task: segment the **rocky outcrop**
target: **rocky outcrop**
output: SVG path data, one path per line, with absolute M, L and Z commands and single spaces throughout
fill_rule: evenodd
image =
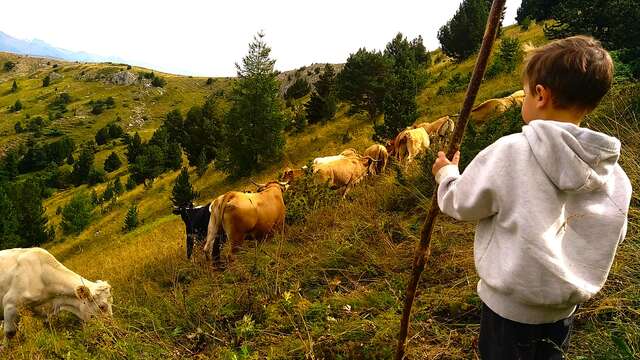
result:
M 134 83 L 138 80 L 138 76 L 135 74 L 129 71 L 120 71 L 111 75 L 109 79 L 109 82 L 116 85 L 121 85 L 125 86 L 130 85 Z

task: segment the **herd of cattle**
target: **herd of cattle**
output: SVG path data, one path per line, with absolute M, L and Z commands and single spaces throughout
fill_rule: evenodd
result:
M 435 121 L 418 123 L 402 131 L 385 145 L 373 144 L 360 155 L 355 149 L 348 149 L 337 155 L 313 159 L 312 169 L 285 169 L 280 181 L 272 181 L 265 184 L 254 183 L 257 187 L 256 192 L 243 192 L 231 191 L 219 196 L 210 203 L 203 206 L 174 207 L 173 213 L 181 216 L 186 228 L 187 257 L 191 259 L 194 243 L 204 240 L 205 255 L 212 257 L 217 264 L 220 260 L 220 251 L 225 239 L 231 239 L 231 253 L 235 254 L 247 234 L 257 240 L 262 240 L 284 228 L 285 210 L 283 194 L 292 181 L 310 171 L 316 180 L 335 189 L 342 189 L 343 199 L 349 191 L 366 176 L 384 172 L 390 156 L 405 165 L 430 148 L 441 149 L 454 129 L 454 123 L 448 115 Z M 5 341 L 15 335 L 21 309 L 28 309 L 38 316 L 56 315 L 60 310 L 71 312 L 83 321 L 100 314 L 112 316 L 112 304 L 111 285 L 103 281 L 92 282 L 68 269 L 42 248 L 4 250 L 0 251 L 0 294 L 2 309 L 0 316 L 4 323 Z M 524 93 L 519 91 L 505 98 L 488 100 L 474 108 L 471 115 L 472 121 L 482 122 L 492 115 L 504 112 L 512 106 L 522 104 Z

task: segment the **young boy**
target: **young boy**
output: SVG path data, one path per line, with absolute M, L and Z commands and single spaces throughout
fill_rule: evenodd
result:
M 576 36 L 552 42 L 532 51 L 528 56 L 523 74 L 525 97 L 522 108 L 523 132 L 503 137 L 479 153 L 460 176 L 458 168 L 459 152 L 450 162 L 441 151 L 432 169 L 439 185 L 438 204 L 443 212 L 459 220 L 478 221 L 474 245 L 475 265 L 480 278 L 477 288 L 483 302 L 479 346 L 482 359 L 562 359 L 568 344 L 570 330 L 577 305 L 587 301 L 601 289 L 608 275 L 617 247 L 625 237 L 631 194 L 631 182 L 617 162 L 620 155 L 620 141 L 615 138 L 579 126 L 583 118 L 596 107 L 611 86 L 613 65 L 609 54 L 592 37 Z

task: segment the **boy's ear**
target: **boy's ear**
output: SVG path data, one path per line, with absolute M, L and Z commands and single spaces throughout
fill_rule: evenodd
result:
M 546 106 L 552 102 L 550 89 L 542 85 L 538 84 L 535 87 L 535 92 L 536 93 L 532 94 L 536 102 L 538 108 L 542 108 Z

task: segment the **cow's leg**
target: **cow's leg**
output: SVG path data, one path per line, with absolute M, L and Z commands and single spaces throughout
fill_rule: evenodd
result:
M 231 231 L 233 232 L 229 235 L 229 239 L 231 242 L 231 253 L 229 257 L 229 261 L 231 262 L 241 246 L 245 236 L 245 234 L 239 231 Z
M 4 322 L 4 331 L 5 339 L 10 339 L 14 337 L 16 333 L 18 321 L 19 321 L 19 316 L 16 305 L 12 302 L 8 302 L 3 305 L 4 311 L 3 310 Z
M 215 235 L 212 252 L 212 258 L 214 265 L 219 266 L 220 264 L 220 254 L 222 246 L 223 246 L 226 234 L 224 231 L 219 232 L 221 233 Z

